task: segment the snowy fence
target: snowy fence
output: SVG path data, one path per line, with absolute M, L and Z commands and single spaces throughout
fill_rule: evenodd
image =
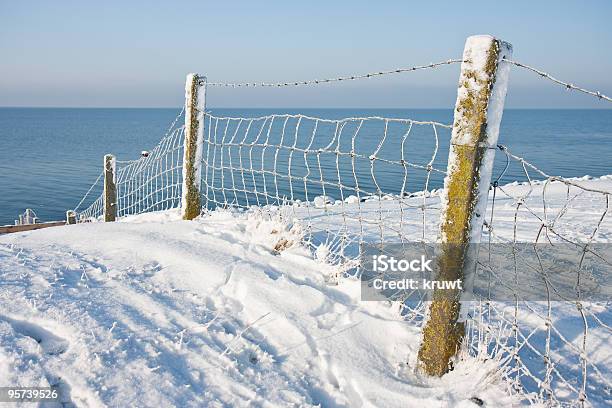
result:
M 182 110 L 172 123 L 169 129 L 157 145 L 150 151 L 143 151 L 140 159 L 127 161 L 115 161 L 114 180 L 117 190 L 116 194 L 117 216 L 121 217 L 155 211 L 165 210 L 180 207 L 182 180 L 184 132 L 184 126 L 178 124 L 179 119 L 184 115 Z M 104 213 L 104 196 L 103 192 L 104 176 L 104 168 L 74 210 L 78 222 L 90 222 L 102 220 Z
M 609 401 L 612 384 L 605 361 L 601 359 L 601 341 L 610 338 L 612 330 L 605 308 L 606 300 L 590 298 L 591 285 L 609 279 L 610 256 L 605 237 L 599 235 L 610 211 L 610 192 L 592 187 L 587 179 L 575 180 L 552 176 L 500 145 L 506 163 L 498 181 L 510 166 L 523 170 L 527 182 L 502 187 L 496 180 L 492 186 L 492 201 L 487 212 L 482 246 L 507 245 L 510 256 L 501 260 L 485 256 L 478 258 L 479 277 L 491 287 L 506 287 L 511 296 L 502 300 L 483 295 L 469 322 L 467 342 L 473 352 L 487 351 L 500 359 L 514 388 L 522 393 L 535 392 L 528 398 L 531 403 L 540 402 L 549 405 L 585 406 Z M 570 260 L 565 281 L 547 269 L 545 257 L 557 262 Z M 538 262 L 528 265 L 522 258 L 525 247 L 529 248 Z M 524 289 L 531 286 L 545 289 L 535 296 Z M 520 273 L 526 267 L 530 269 L 527 274 Z M 525 279 L 526 274 L 536 281 Z
M 427 208 L 432 205 L 428 194 L 431 178 L 441 181 L 446 171 L 435 166 L 438 151 L 440 132 L 448 138 L 450 126 L 435 122 L 373 117 L 332 120 L 299 115 L 273 115 L 255 118 L 226 118 L 206 114 L 208 133 L 204 141 L 202 197 L 206 209 L 225 208 L 257 209 L 272 213 L 280 213 L 289 220 L 298 219 L 302 221 L 306 240 L 315 250 L 323 250 L 333 263 L 359 257 L 359 243 L 370 240 L 414 239 L 414 224 L 408 232 L 403 224 L 412 218 L 406 213 L 417 212 L 423 223 L 417 237 L 429 236 L 424 226 Z
M 380 117 L 322 118 L 296 114 L 275 114 L 258 117 L 222 117 L 205 110 L 203 101 L 192 105 L 190 95 L 186 112 L 181 111 L 157 146 L 134 161 L 116 161 L 117 217 L 182 207 L 187 188 L 196 188 L 203 213 L 221 209 L 242 212 L 255 212 L 266 217 L 281 217 L 301 227 L 305 242 L 317 257 L 338 266 L 338 278 L 347 273 L 359 273 L 359 257 L 362 243 L 409 242 L 434 243 L 439 240 L 441 203 L 449 192 L 439 188 L 448 174 L 445 153 L 450 147 L 452 125 L 434 121 Z M 609 399 L 612 387 L 608 370 L 593 357 L 593 332 L 610 337 L 612 327 L 601 317 L 606 305 L 574 299 L 561 302 L 553 300 L 555 288 L 543 268 L 536 271 L 546 283 L 547 291 L 539 301 L 526 298 L 515 287 L 512 300 L 500 301 L 485 295 L 471 304 L 463 345 L 470 354 L 498 357 L 514 393 L 518 392 L 528 401 L 582 406 Z M 572 246 L 580 257 L 593 253 L 592 244 L 604 240 L 597 235 L 609 212 L 610 191 L 589 187 L 588 181 L 577 181 L 550 175 L 495 142 L 485 147 L 487 155 L 496 151 L 503 162 L 502 171 L 494 174 L 489 192 L 483 190 L 489 201 L 483 221 L 483 244 L 504 243 L 516 248 L 522 243 L 554 242 Z M 460 63 L 467 65 L 465 58 L 388 71 L 328 79 L 275 83 L 214 83 L 195 77 L 198 86 L 251 87 L 309 86 L 413 71 Z M 104 215 L 103 172 L 74 210 L 78 222 L 100 221 Z M 489 258 L 478 258 L 478 271 L 484 271 L 491 285 L 505 285 L 508 271 L 518 269 L 516 257 L 508 263 L 499 263 Z M 499 63 L 524 68 L 565 87 L 611 102 L 610 97 L 559 80 L 542 71 L 502 57 Z M 425 301 L 409 302 L 409 293 L 402 303 L 405 317 L 423 325 L 427 314 Z M 508 168 L 520 168 L 526 181 L 512 189 L 502 186 Z M 202 179 L 197 185 L 185 187 L 186 157 Z M 191 155 L 184 152 L 191 139 L 198 142 L 197 151 Z M 576 271 L 578 294 L 584 275 Z M 587 213 L 580 208 L 586 200 L 591 204 Z M 195 117 L 199 126 L 191 128 Z

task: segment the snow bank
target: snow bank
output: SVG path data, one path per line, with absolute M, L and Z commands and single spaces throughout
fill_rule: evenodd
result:
M 219 212 L 195 221 L 181 221 L 172 212 L 131 218 L 130 222 L 85 224 L 5 236 L 0 239 L 0 386 L 17 385 L 41 386 L 58 385 L 64 392 L 64 401 L 80 406 L 317 406 L 475 406 L 469 398 L 477 397 L 491 406 L 510 406 L 515 401 L 505 393 L 506 385 L 494 373 L 494 366 L 470 362 L 443 379 L 424 379 L 415 374 L 413 363 L 419 340 L 418 329 L 402 319 L 397 310 L 382 302 L 359 302 L 359 282 L 349 279 L 334 287 L 326 284 L 326 276 L 335 272 L 331 266 L 313 260 L 308 251 L 299 245 L 299 229 L 251 215 Z M 285 243 L 280 251 L 275 249 L 283 239 Z

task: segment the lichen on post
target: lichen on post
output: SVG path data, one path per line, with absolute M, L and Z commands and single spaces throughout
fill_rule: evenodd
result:
M 463 287 L 469 289 L 474 270 L 477 253 L 477 245 L 471 245 L 480 241 L 494 158 L 508 82 L 509 65 L 501 62 L 502 58 L 511 58 L 512 46 L 491 36 L 480 35 L 468 37 L 465 45 L 454 117 L 447 171 L 441 200 L 442 204 L 436 279 L 452 281 L 460 279 L 464 282 Z M 429 375 L 441 376 L 450 370 L 452 359 L 460 348 L 465 330 L 461 315 L 461 299 L 466 294 L 456 290 L 437 290 L 433 293 L 422 335 L 422 341 L 418 356 L 420 368 Z
M 201 178 L 201 167 L 204 124 L 206 78 L 195 74 L 188 74 L 186 81 L 185 121 L 184 144 L 183 173 L 183 182 L 181 206 L 181 210 L 182 218 L 188 220 L 193 219 L 199 215 L 201 211 L 200 186 Z
M 116 176 L 116 158 L 112 155 L 108 154 L 104 156 L 104 180 L 103 203 L 103 214 L 104 222 L 112 222 L 116 220 L 117 214 L 117 199 Z

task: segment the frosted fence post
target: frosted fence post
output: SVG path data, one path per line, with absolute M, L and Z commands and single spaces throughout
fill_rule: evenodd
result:
M 74 210 L 67 210 L 66 213 L 66 223 L 67 225 L 76 224 L 76 214 Z
M 116 176 L 116 158 L 112 155 L 108 154 L 104 156 L 104 189 L 103 194 L 104 206 L 103 210 L 104 222 L 111 222 L 116 220 L 117 214 L 117 199 Z
M 24 221 L 25 219 L 25 224 L 35 224 L 37 219 L 32 210 L 28 208 L 28 209 L 25 210 L 25 214 Z
M 206 77 L 191 73 L 187 75 L 185 93 L 185 120 L 184 143 L 183 174 L 183 181 L 181 203 L 181 214 L 183 219 L 188 220 L 192 220 L 200 214 L 201 210 L 200 185 L 201 181 L 201 166 L 203 142 L 204 122 L 206 83 Z
M 439 237 L 439 250 L 437 254 L 438 280 L 454 281 L 461 278 L 469 296 L 470 281 L 476 268 L 477 245 L 467 245 L 480 242 L 497 142 L 508 82 L 510 64 L 499 64 L 503 58 L 511 58 L 512 45 L 487 35 L 478 35 L 467 38 L 464 50 L 455 109 L 447 171 L 441 202 L 441 213 Z M 422 335 L 422 341 L 418 355 L 420 369 L 430 375 L 440 376 L 450 370 L 451 360 L 459 350 L 465 331 L 463 319 L 466 310 L 461 310 L 461 300 L 466 300 L 466 293 L 459 290 L 437 290 L 433 293 Z

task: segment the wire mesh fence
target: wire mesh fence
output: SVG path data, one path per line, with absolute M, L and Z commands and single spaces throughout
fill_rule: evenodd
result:
M 182 170 L 184 131 L 182 126 L 172 130 L 152 151 L 144 153 L 140 159 L 126 162 L 117 161 L 118 213 L 119 217 L 169 209 L 178 207 L 180 203 L 182 180 Z
M 100 220 L 103 214 L 103 198 L 102 194 L 103 188 L 103 173 L 102 171 L 74 209 L 77 222 L 91 222 Z
M 441 123 L 385 118 L 353 118 L 333 120 L 296 115 L 273 115 L 255 118 L 227 118 L 207 114 L 204 147 L 202 196 L 206 210 L 225 209 L 252 211 L 271 217 L 280 215 L 300 224 L 304 231 L 304 239 L 318 257 L 337 264 L 341 273 L 358 273 L 361 243 L 435 242 L 439 231 L 439 193 L 430 186 L 439 184 L 446 174 L 445 169 L 434 166 L 438 154 L 440 137 L 449 138 L 450 126 Z M 530 402 L 568 403 L 583 402 L 590 393 L 604 399 L 610 393 L 609 372 L 589 359 L 589 329 L 610 332 L 610 324 L 603 321 L 601 304 L 575 299 L 559 302 L 550 293 L 537 299 L 529 298 L 520 287 L 531 283 L 524 282 L 512 288 L 513 301 L 480 296 L 481 306 L 471 313 L 466 343 L 476 352 L 484 346 L 490 354 L 498 354 L 511 368 L 508 372 L 515 390 L 529 396 Z M 597 235 L 609 210 L 609 192 L 591 186 L 586 182 L 550 176 L 500 145 L 499 172 L 492 184 L 490 203 L 485 226 L 485 244 L 509 244 L 515 248 L 521 244 L 554 243 L 572 244 L 577 257 L 589 252 L 589 244 L 601 237 Z M 479 258 L 479 266 L 491 285 L 502 285 L 510 272 L 519 269 L 518 263 Z M 422 297 L 418 302 L 403 301 L 404 312 L 416 322 L 423 322 L 424 305 Z M 510 170 L 523 169 L 525 183 L 503 187 L 504 176 Z M 546 277 L 546 271 L 541 266 L 535 276 Z M 612 265 L 608 255 L 599 253 L 599 257 Z M 571 339 L 577 326 L 581 335 Z M 504 336 L 499 335 L 500 328 L 504 328 Z M 589 211 L 582 209 L 587 202 Z
M 204 113 L 201 196 L 204 212 L 222 209 L 243 212 L 255 212 L 266 217 L 283 217 L 301 227 L 304 241 L 318 258 L 338 265 L 338 275 L 329 278 L 336 281 L 344 274 L 359 274 L 360 251 L 364 243 L 418 242 L 436 243 L 440 227 L 440 189 L 446 174 L 447 148 L 452 126 L 438 122 L 384 117 L 324 118 L 295 114 L 278 114 L 256 117 L 227 117 Z M 492 287 L 510 285 L 511 298 L 497 299 L 489 293 L 479 294 L 469 315 L 464 344 L 471 355 L 483 353 L 500 359 L 513 390 L 530 402 L 551 405 L 604 405 L 612 399 L 611 373 L 602 341 L 609 341 L 612 329 L 606 302 L 585 300 L 580 293 L 596 278 L 587 267 L 589 256 L 599 257 L 605 265 L 612 265 L 612 259 L 593 245 L 610 241 L 610 190 L 588 180 L 576 180 L 549 175 L 500 144 L 481 246 L 508 245 L 511 257 L 501 262 L 487 251 L 478 260 L 478 275 Z M 180 114 L 159 144 L 136 161 L 117 161 L 118 217 L 181 207 L 185 126 L 177 126 Z M 555 284 L 543 263 L 533 265 L 533 273 L 546 287 L 538 299 L 530 298 L 519 288 L 513 274 L 521 268 L 520 245 L 531 244 L 537 255 L 539 243 L 568 246 L 579 260 L 579 268 L 572 272 L 576 296 L 558 301 Z M 75 209 L 79 223 L 99 220 L 103 214 L 102 173 Z M 400 301 L 405 318 L 421 325 L 425 317 L 424 299 Z M 377 76 L 368 74 L 334 79 L 270 84 L 206 83 L 210 86 L 280 86 L 307 85 Z M 452 60 L 411 69 L 385 71 L 376 75 L 431 68 L 462 61 Z M 526 68 L 565 87 L 569 84 L 512 60 L 506 63 Z M 606 95 L 571 85 L 567 87 L 608 101 Z M 507 179 L 507 174 L 522 173 L 522 183 Z
M 505 364 L 511 367 L 509 376 L 516 390 L 532 392 L 529 400 L 557 406 L 605 405 L 612 398 L 609 364 L 601 357 L 612 330 L 609 319 L 607 283 L 612 262 L 612 252 L 609 247 L 611 182 L 601 187 L 601 180 L 573 179 L 552 176 L 500 145 L 501 161 L 506 163 L 500 179 L 510 166 L 523 170 L 525 182 L 502 185 L 497 180 L 493 183 L 482 246 L 503 245 L 507 248 L 505 260 L 491 259 L 491 251 L 484 251 L 488 256 L 479 257 L 480 277 L 492 286 L 505 286 L 510 294 L 501 301 L 485 294 L 481 298 L 483 306 L 471 320 L 473 332 L 467 334 L 472 345 L 479 342 L 505 357 Z M 503 336 L 493 336 L 502 327 Z M 535 297 L 529 288 L 538 287 Z M 558 263 L 561 268 L 556 268 L 550 262 Z M 525 269 L 531 278 L 526 279 Z M 593 297 L 594 290 L 600 295 Z
M 450 126 L 441 123 L 376 117 L 352 118 L 337 120 L 317 118 L 301 115 L 273 115 L 255 118 L 238 118 L 218 117 L 207 114 L 207 133 L 204 143 L 202 195 L 204 206 L 209 209 L 233 207 L 244 209 L 256 207 L 269 211 L 277 211 L 279 206 L 290 210 L 292 217 L 300 220 L 305 229 L 306 241 L 316 249 L 322 244 L 335 247 L 338 251 L 331 251 L 335 259 L 358 257 L 358 244 L 374 234 L 382 241 L 392 239 L 413 239 L 413 235 L 404 229 L 405 213 L 418 210 L 422 223 L 418 237 L 428 237 L 425 224 L 430 182 L 434 177 L 440 183 L 446 172 L 434 166 L 438 151 L 440 133 L 448 138 Z M 395 211 L 399 215 L 389 218 Z
M 184 133 L 184 126 L 178 124 L 184 113 L 182 110 L 174 120 L 166 134 L 151 151 L 143 151 L 139 159 L 127 161 L 116 161 L 115 176 L 115 182 L 117 190 L 117 215 L 121 217 L 155 211 L 165 210 L 180 207 L 182 180 Z M 103 187 L 103 171 L 86 193 L 74 210 L 78 222 L 87 222 L 100 221 L 103 215 L 104 206 Z

